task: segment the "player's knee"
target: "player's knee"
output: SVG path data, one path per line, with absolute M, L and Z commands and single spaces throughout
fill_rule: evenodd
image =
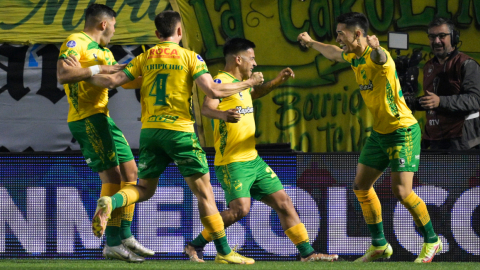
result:
M 249 213 L 250 209 L 250 205 L 245 205 L 241 204 L 243 205 L 238 205 L 233 209 L 231 210 L 234 210 L 235 220 L 237 221 L 241 219 L 247 215 Z

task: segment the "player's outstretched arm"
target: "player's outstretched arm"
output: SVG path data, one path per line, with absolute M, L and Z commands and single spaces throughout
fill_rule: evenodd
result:
M 249 79 L 242 82 L 234 83 L 216 84 L 209 73 L 201 74 L 195 81 L 201 90 L 209 97 L 213 99 L 217 99 L 227 97 L 240 92 L 244 90 L 263 83 L 263 74 L 260 72 L 255 72 Z
M 131 81 L 129 77 L 122 71 L 121 71 L 114 74 L 98 74 L 86 80 L 86 82 L 87 82 L 99 87 L 111 89 L 122 85 L 126 83 Z
M 257 99 L 262 97 L 268 94 L 269 93 L 278 86 L 285 82 L 286 81 L 290 78 L 294 78 L 295 76 L 294 72 L 289 68 L 285 68 L 278 74 L 276 78 L 261 85 L 254 86 L 254 88 L 251 93 L 252 99 Z
M 345 61 L 342 56 L 342 49 L 334 45 L 326 44 L 316 41 L 315 41 L 311 38 L 307 32 L 300 33 L 297 39 L 301 44 L 303 46 L 308 48 L 312 47 L 314 49 L 318 51 L 325 57 L 330 60 L 336 61 L 339 62 L 345 62 Z
M 80 63 L 78 59 L 73 55 L 69 55 L 67 58 L 61 59 L 57 61 L 57 81 L 63 84 L 74 83 L 82 81 L 87 79 L 96 74 L 112 74 L 122 70 L 125 68 L 126 64 L 106 65 L 98 65 L 85 68 L 82 68 Z
M 235 123 L 236 123 L 240 120 L 241 116 L 237 111 L 236 109 L 232 109 L 225 111 L 218 110 L 218 106 L 220 102 L 219 99 L 212 99 L 207 96 L 205 96 L 204 102 L 201 111 L 202 114 L 207 117 L 213 119 L 220 119 L 226 122 Z

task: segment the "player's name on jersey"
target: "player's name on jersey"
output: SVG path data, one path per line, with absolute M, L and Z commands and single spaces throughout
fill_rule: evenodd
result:
M 158 122 L 173 123 L 179 118 L 178 116 L 164 115 L 153 115 L 149 117 L 147 121 L 150 122 Z
M 177 70 L 183 70 L 184 68 L 185 67 L 181 65 L 169 64 L 153 64 L 145 66 L 147 67 L 147 71 L 150 70 L 160 70 L 164 69 Z

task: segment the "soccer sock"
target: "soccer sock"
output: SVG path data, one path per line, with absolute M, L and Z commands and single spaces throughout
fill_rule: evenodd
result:
M 424 237 L 424 243 L 434 243 L 438 241 L 438 236 L 434 231 L 426 205 L 423 200 L 419 197 L 413 191 L 401 202 L 410 213 L 412 216 L 417 227 Z
M 205 228 L 191 243 L 194 246 L 201 247 L 205 247 L 208 243 L 212 241 L 213 239 L 210 234 Z
M 120 207 L 124 206 L 128 206 L 138 201 L 139 197 L 139 193 L 135 185 L 127 185 L 118 191 L 115 195 L 111 196 L 112 202 L 112 209 L 120 208 Z
M 201 221 L 206 230 L 210 233 L 218 253 L 225 255 L 229 254 L 232 251 L 228 244 L 224 228 L 224 223 L 222 217 L 218 211 L 216 214 L 204 217 L 201 217 Z
M 121 213 L 121 218 L 120 235 L 122 239 L 126 239 L 132 236 L 131 230 L 131 226 L 133 218 L 135 206 L 135 204 L 130 204 L 132 205 L 125 206 L 121 208 L 120 207 Z M 128 182 L 124 182 L 122 181 L 120 186 L 122 189 L 126 186 L 129 186 L 136 185 L 137 181 Z
M 363 214 L 372 238 L 372 246 L 383 246 L 387 244 L 384 234 L 382 218 L 381 211 L 381 205 L 378 197 L 376 193 L 373 188 L 366 190 L 353 190 L 361 206 Z
M 121 218 L 121 214 L 120 209 L 112 211 L 111 215 L 111 219 L 107 222 L 107 226 L 105 230 L 106 241 L 108 246 L 116 246 L 121 244 L 121 239 L 119 234 Z M 100 195 L 101 197 L 106 196 L 110 196 L 115 193 L 120 189 L 120 185 L 111 183 L 103 183 L 102 186 Z
M 315 252 L 315 251 L 309 242 L 309 237 L 306 229 L 303 223 L 299 223 L 299 224 L 293 226 L 286 230 L 285 229 L 285 233 L 294 244 L 296 246 L 300 253 L 301 257 L 307 257 L 313 253 Z

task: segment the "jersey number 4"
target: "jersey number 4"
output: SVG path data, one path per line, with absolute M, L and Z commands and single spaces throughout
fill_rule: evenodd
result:
M 166 95 L 166 85 L 169 74 L 158 74 L 155 79 L 154 83 L 149 93 L 149 96 L 155 96 L 156 100 L 154 104 L 154 105 L 159 106 L 163 106 L 168 105 L 165 99 L 169 97 L 169 95 Z

